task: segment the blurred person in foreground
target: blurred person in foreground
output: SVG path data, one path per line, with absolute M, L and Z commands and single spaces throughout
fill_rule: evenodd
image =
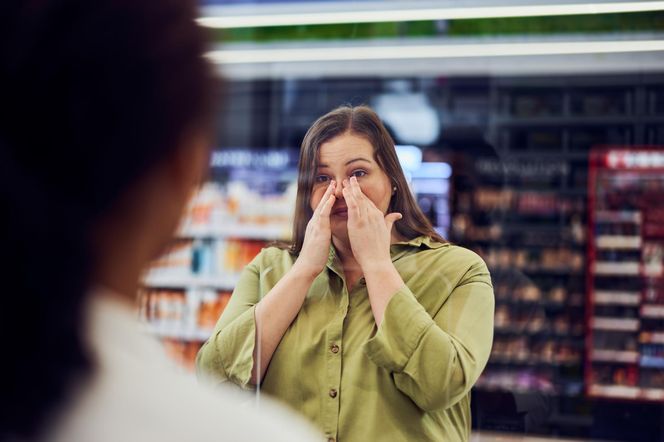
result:
M 167 363 L 157 343 L 140 332 L 133 303 L 143 268 L 169 243 L 187 201 L 203 177 L 208 161 L 216 82 L 212 68 L 204 58 L 205 38 L 195 22 L 195 2 L 185 0 L 3 1 L 0 7 L 0 194 L 0 235 L 3 289 L 1 332 L 4 347 L 0 440 L 124 441 L 281 440 L 313 440 L 309 428 L 286 412 L 268 403 L 259 411 L 237 408 L 239 396 L 219 395 L 199 388 Z
M 493 335 L 494 298 L 489 271 L 479 255 L 445 241 L 433 228 L 415 202 L 397 158 L 394 143 L 376 114 L 368 107 L 341 107 L 319 118 L 305 134 L 300 154 L 298 187 L 292 243 L 264 249 L 245 270 L 212 336 L 199 352 L 197 363 L 200 374 L 218 383 L 229 381 L 249 389 L 256 385 L 310 418 L 330 439 L 347 442 L 413 440 L 462 441 L 470 439 L 470 390 L 488 361 Z

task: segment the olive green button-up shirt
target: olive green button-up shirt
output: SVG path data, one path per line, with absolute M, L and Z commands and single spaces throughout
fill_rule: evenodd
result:
M 389 299 L 381 326 L 377 327 L 371 309 L 366 285 L 362 279 L 348 292 L 340 263 L 332 247 L 326 269 L 315 279 L 298 314 L 278 345 L 263 379 L 261 390 L 286 403 L 314 422 L 327 437 L 343 442 L 390 441 L 463 441 L 469 439 L 471 422 L 470 411 L 470 390 L 488 361 L 493 337 L 494 298 L 489 272 L 481 258 L 467 249 L 420 237 L 391 246 L 392 261 L 406 284 Z M 256 327 L 253 308 L 292 266 L 296 260 L 289 252 L 272 247 L 263 250 L 245 269 L 235 290 L 211 337 L 200 350 L 197 360 L 198 373 L 217 382 L 229 381 L 246 388 L 253 388 L 250 383 Z

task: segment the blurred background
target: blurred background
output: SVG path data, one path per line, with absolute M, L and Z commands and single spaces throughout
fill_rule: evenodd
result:
M 479 253 L 491 269 L 496 298 L 495 337 L 490 362 L 473 391 L 473 426 L 477 435 L 498 433 L 506 438 L 529 435 L 582 439 L 664 441 L 664 1 L 480 1 L 216 1 L 202 1 L 200 20 L 217 42 L 209 54 L 226 80 L 209 179 L 192 203 L 172 249 L 146 274 L 139 309 L 146 331 L 162 338 L 166 351 L 187 370 L 193 370 L 194 357 L 226 305 L 241 270 L 269 241 L 288 238 L 294 205 L 298 151 L 304 134 L 315 118 L 342 104 L 369 104 L 379 113 L 395 140 L 400 160 L 421 207 L 444 237 Z

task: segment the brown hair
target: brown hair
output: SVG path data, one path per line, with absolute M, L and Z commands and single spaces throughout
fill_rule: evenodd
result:
M 440 242 L 446 242 L 434 229 L 417 204 L 410 190 L 397 157 L 394 141 L 374 111 L 367 106 L 341 106 L 322 116 L 315 121 L 306 133 L 301 146 L 298 170 L 298 183 L 292 241 L 288 246 L 293 254 L 298 254 L 302 248 L 306 227 L 313 214 L 310 203 L 312 189 L 318 164 L 318 155 L 321 145 L 340 135 L 348 132 L 363 137 L 368 140 L 374 149 L 374 157 L 380 168 L 387 174 L 396 190 L 389 204 L 388 212 L 400 212 L 404 217 L 394 224 L 398 233 L 408 239 L 424 235 Z

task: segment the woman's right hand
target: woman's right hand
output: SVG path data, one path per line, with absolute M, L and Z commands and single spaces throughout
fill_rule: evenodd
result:
M 329 255 L 329 250 L 331 239 L 330 212 L 335 201 L 334 193 L 336 186 L 335 180 L 331 182 L 320 201 L 307 225 L 304 238 L 303 245 L 298 258 L 294 266 L 314 277 L 318 275 L 324 268 L 327 262 Z

